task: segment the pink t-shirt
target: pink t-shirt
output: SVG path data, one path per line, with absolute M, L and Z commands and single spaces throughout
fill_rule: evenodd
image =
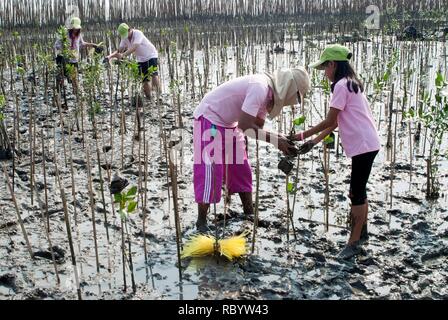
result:
M 237 127 L 241 112 L 244 112 L 252 116 L 265 120 L 267 113 L 267 105 L 273 98 L 273 93 L 268 84 L 268 80 L 267 76 L 260 74 L 256 74 L 237 78 L 229 81 L 217 87 L 206 95 L 194 112 L 195 119 L 199 119 L 202 116 L 214 124 L 226 128 L 233 128 Z
M 348 91 L 347 83 L 348 79 L 344 78 L 339 81 L 335 86 L 330 106 L 341 111 L 338 116 L 338 123 L 341 140 L 343 146 L 346 154 L 349 158 L 366 153 L 379 150 L 381 147 L 379 136 L 374 123 L 372 114 L 366 96 L 360 92 L 357 93 Z

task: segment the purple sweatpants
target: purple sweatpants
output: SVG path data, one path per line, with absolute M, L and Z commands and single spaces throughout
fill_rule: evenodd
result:
M 219 203 L 222 196 L 222 187 L 225 182 L 230 194 L 239 193 L 248 193 L 252 192 L 252 174 L 247 155 L 244 134 L 237 128 L 226 128 L 214 125 L 204 117 L 194 120 L 194 132 L 193 136 L 194 148 L 194 182 L 195 198 L 196 202 L 202 204 Z

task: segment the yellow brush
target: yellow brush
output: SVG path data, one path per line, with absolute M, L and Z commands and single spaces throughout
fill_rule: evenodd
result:
M 232 261 L 243 256 L 247 254 L 247 247 L 246 240 L 247 232 L 242 234 L 228 239 L 219 240 L 217 243 L 215 237 L 207 235 L 198 235 L 191 238 L 190 240 L 185 246 L 181 256 L 182 259 L 187 258 L 197 258 L 215 254 L 218 254 L 227 258 L 228 260 Z M 219 245 L 216 247 L 216 243 Z
M 226 257 L 228 260 L 232 261 L 245 255 L 247 251 L 246 238 L 248 231 L 240 235 L 227 239 L 219 240 L 216 232 L 216 237 L 208 235 L 198 235 L 191 238 L 185 246 L 181 255 L 181 259 L 190 258 L 198 258 L 213 255 L 218 255 Z M 213 174 L 211 175 L 214 177 L 215 164 L 213 161 L 212 170 Z M 213 137 L 216 135 L 216 126 L 211 126 L 214 130 Z M 214 213 L 216 218 L 216 203 L 214 203 Z M 216 181 L 213 179 L 214 186 L 216 186 Z M 215 198 L 214 193 L 213 194 L 213 198 Z

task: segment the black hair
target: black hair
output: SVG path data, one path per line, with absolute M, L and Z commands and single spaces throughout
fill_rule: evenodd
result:
M 71 39 L 73 38 L 75 34 L 75 29 L 69 29 L 68 32 L 69 38 Z M 77 31 L 77 35 L 78 37 L 81 33 L 81 30 L 77 29 L 79 30 L 76 30 Z
M 331 88 L 333 94 L 335 86 L 342 78 L 347 78 L 347 87 L 350 92 L 355 92 L 356 94 L 360 92 L 364 92 L 364 85 L 357 75 L 350 63 L 347 61 L 335 61 L 336 65 L 336 69 L 334 78 L 334 82 L 332 83 Z M 348 59 L 351 59 L 352 55 L 351 52 L 348 56 Z

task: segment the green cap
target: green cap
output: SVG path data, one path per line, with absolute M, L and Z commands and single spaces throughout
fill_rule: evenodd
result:
M 70 22 L 70 29 L 82 29 L 81 24 L 81 19 L 77 17 L 73 17 Z
M 337 44 L 326 47 L 319 60 L 320 61 L 318 61 L 308 66 L 311 68 L 322 69 L 321 65 L 326 62 L 329 61 L 349 61 L 351 57 L 350 51 L 347 47 Z
M 121 23 L 118 28 L 118 32 L 122 40 L 128 38 L 129 34 L 129 31 L 130 27 L 125 23 Z

